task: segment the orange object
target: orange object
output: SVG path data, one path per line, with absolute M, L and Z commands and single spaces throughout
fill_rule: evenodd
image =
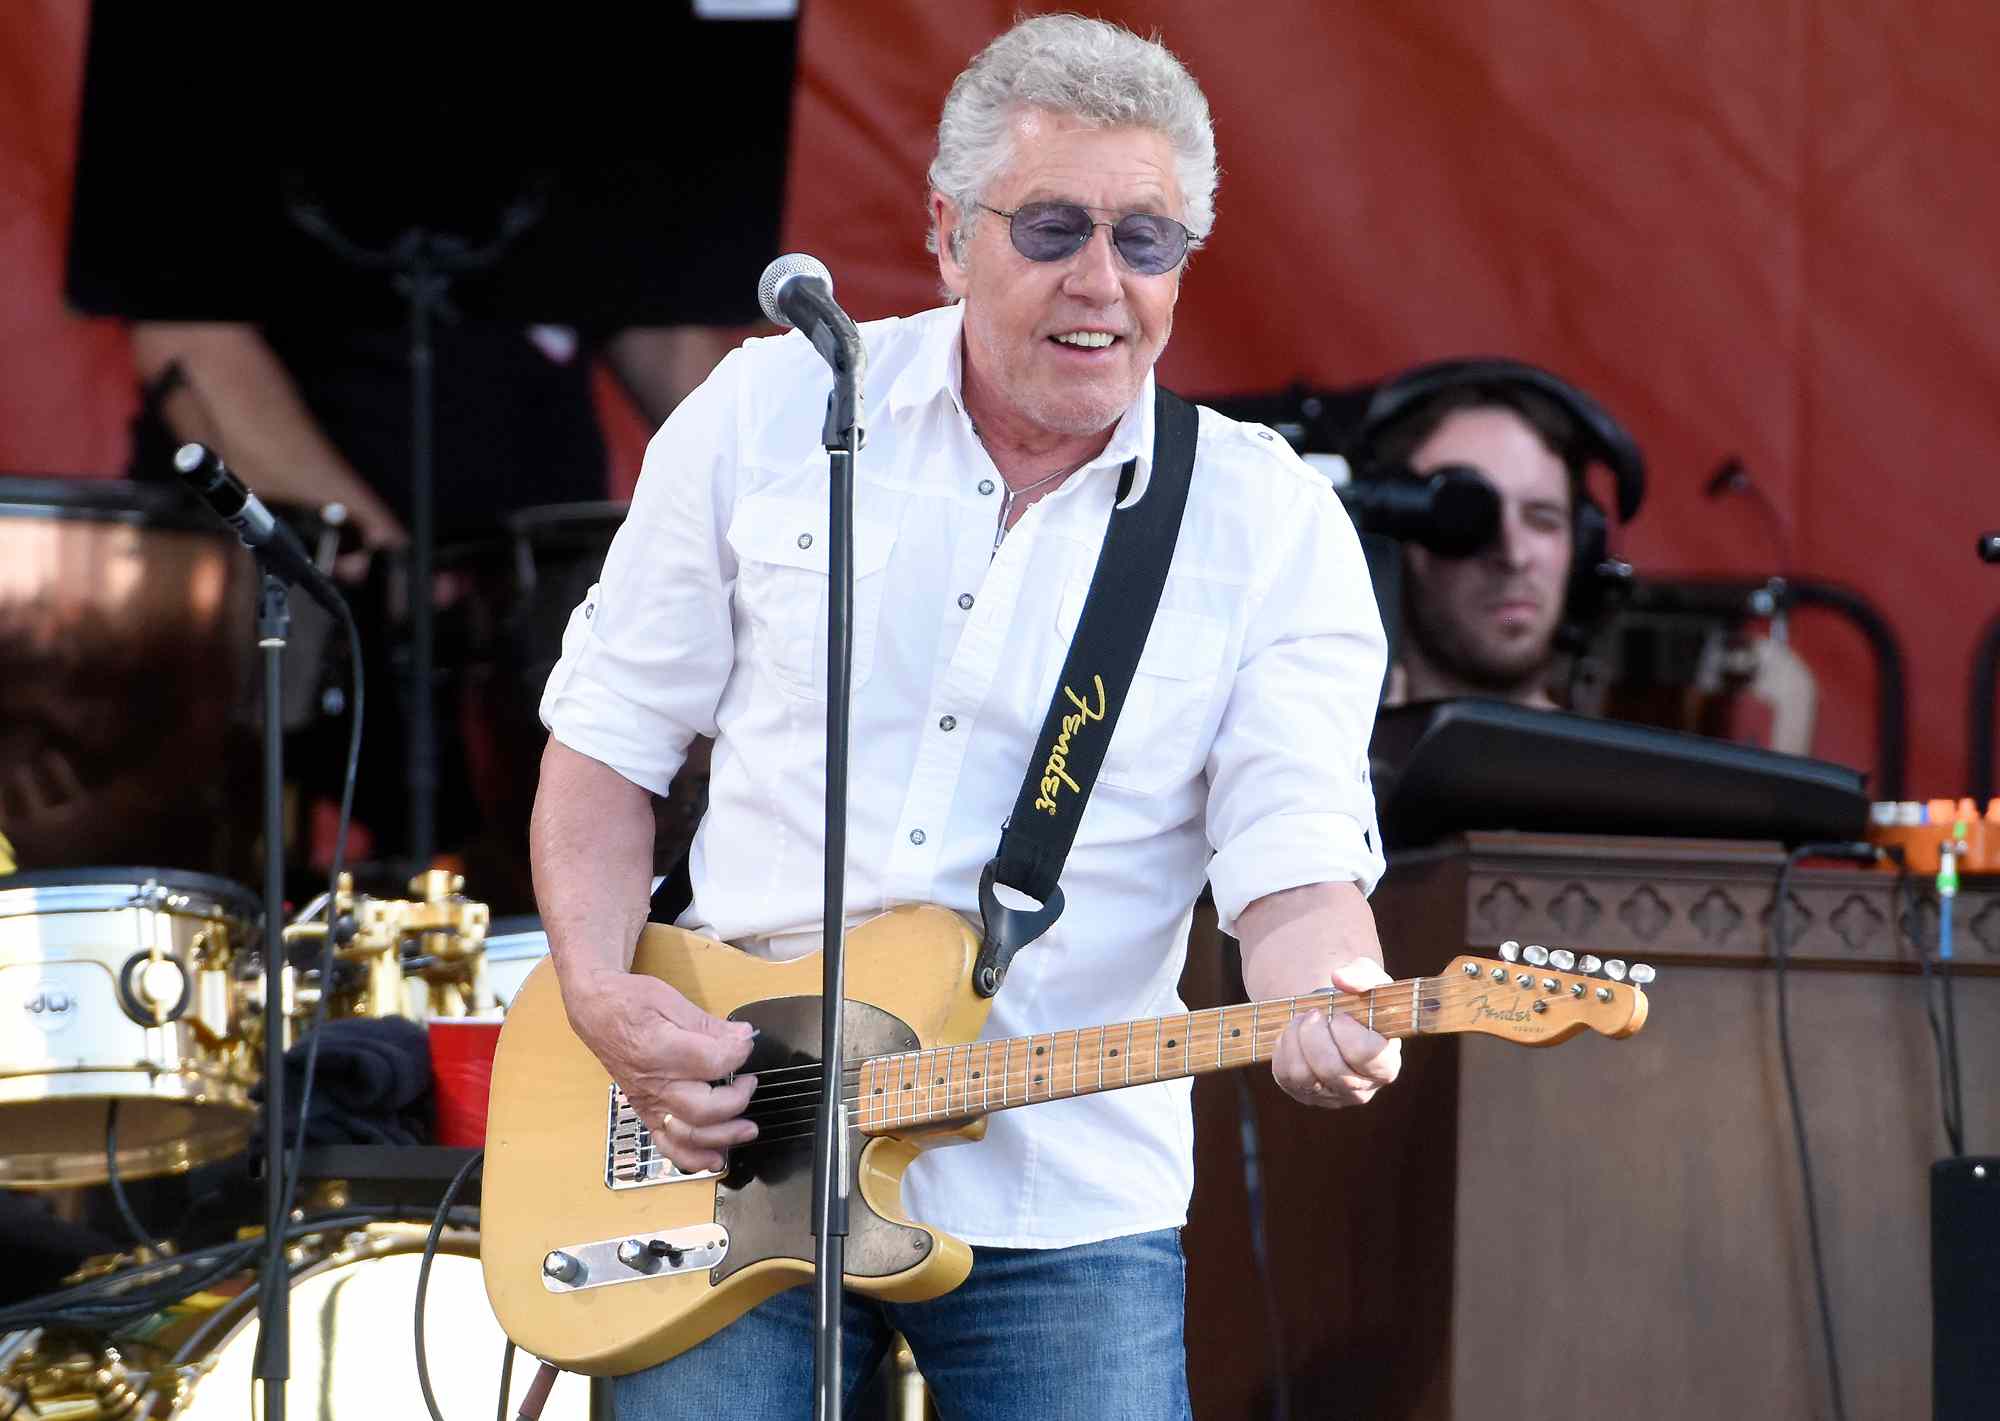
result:
M 1901 845 L 1910 872 L 1927 875 L 1935 874 L 1940 868 L 1940 847 L 1944 842 L 1958 838 L 1960 824 L 1964 825 L 1963 847 L 1958 864 L 1960 874 L 2000 874 L 2000 818 L 1981 818 L 1975 812 L 1971 801 L 1933 800 L 1931 822 L 1918 825 L 1871 824 L 1866 836 L 1869 842 L 1884 846 Z M 1946 808 L 1948 816 L 1940 820 L 1934 812 L 1939 805 Z
M 434 1081 L 436 1122 L 433 1141 L 440 1145 L 477 1148 L 484 1146 L 490 1084 L 494 1055 L 502 1023 L 496 1019 L 434 1018 L 427 1023 Z

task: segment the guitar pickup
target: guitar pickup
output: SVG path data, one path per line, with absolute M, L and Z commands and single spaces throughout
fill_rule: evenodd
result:
M 612 1190 L 626 1190 L 683 1181 L 722 1177 L 723 1171 L 684 1172 L 658 1150 L 650 1132 L 621 1088 L 614 1083 L 610 1087 L 605 1164 L 605 1185 Z
M 551 1293 L 564 1293 L 712 1269 L 727 1255 L 728 1231 L 719 1224 L 707 1223 L 664 1231 L 623 1236 L 561 1247 L 544 1255 L 541 1270 L 542 1285 Z

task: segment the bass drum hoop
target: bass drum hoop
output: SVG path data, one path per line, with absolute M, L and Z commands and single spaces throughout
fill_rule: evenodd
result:
M 415 1290 L 428 1225 L 402 1222 L 375 1224 L 345 1234 L 334 1250 L 291 1275 L 291 1374 L 287 1386 L 287 1414 L 351 1417 L 422 1415 L 421 1393 L 416 1377 L 412 1333 Z M 504 1336 L 485 1299 L 477 1230 L 447 1229 L 440 1236 L 426 1300 L 426 1346 L 433 1389 L 446 1415 L 493 1414 Z M 198 1353 L 176 1365 L 172 1377 L 155 1376 L 175 1389 L 168 1417 L 196 1421 L 237 1421 L 251 1413 L 249 1391 L 259 1332 L 254 1288 L 231 1299 L 189 1336 Z M 378 1326 L 351 1352 L 342 1352 L 340 1295 L 361 1273 L 321 1286 L 327 1275 L 385 1263 L 408 1276 L 408 1293 L 380 1314 Z M 590 1406 L 587 1378 L 559 1376 L 542 1415 L 552 1421 L 587 1421 Z M 508 1414 L 514 1414 L 535 1374 L 534 1358 L 518 1352 L 510 1384 Z M 374 1404 L 342 1395 L 357 1372 L 372 1374 Z M 481 1387 L 475 1398 L 465 1396 L 470 1385 Z M 254 1385 L 261 1406 L 262 1383 Z

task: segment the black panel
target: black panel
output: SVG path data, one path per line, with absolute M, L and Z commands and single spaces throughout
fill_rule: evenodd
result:
M 2000 1157 L 1943 1159 L 1932 1167 L 1932 1273 L 1934 1336 L 1934 1415 L 1937 1421 L 1989 1421 L 2000 1416 Z
M 789 131 L 796 22 L 699 20 L 684 2 L 619 9 L 526 9 L 513 18 L 419 6 L 374 12 L 277 13 L 184 6 L 97 4 L 87 50 L 69 256 L 68 297 L 84 313 L 166 319 L 325 320 L 344 325 L 396 324 L 403 306 L 383 275 L 350 273 L 286 214 L 287 194 L 308 193 L 358 242 L 383 246 L 414 225 L 486 240 L 506 205 L 538 182 L 546 184 L 546 217 L 517 243 L 500 272 L 455 283 L 453 301 L 466 318 L 565 323 L 602 331 L 636 324 L 735 323 L 754 319 L 756 278 L 776 251 Z
M 1767 839 L 1789 842 L 1853 839 L 1865 829 L 1868 807 L 1861 772 L 1830 763 L 1663 729 L 1468 698 L 1401 707 L 1380 713 L 1370 750 L 1380 823 L 1388 847 L 1411 847 L 1463 830 L 1500 830 Z

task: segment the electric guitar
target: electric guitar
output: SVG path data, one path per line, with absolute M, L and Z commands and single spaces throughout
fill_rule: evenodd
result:
M 746 1114 L 759 1124 L 759 1138 L 730 1152 L 726 1172 L 682 1173 L 658 1151 L 627 1099 L 568 1026 L 551 962 L 538 965 L 517 994 L 502 1028 L 492 1075 L 483 1189 L 482 1260 L 488 1296 L 503 1328 L 521 1348 L 569 1370 L 608 1376 L 647 1367 L 699 1343 L 777 1291 L 812 1280 L 812 1128 L 819 1092 L 821 954 L 775 964 L 677 928 L 650 926 L 639 940 L 634 969 L 666 980 L 710 1013 L 760 1028 L 745 1069 L 759 1078 Z M 892 1301 L 928 1300 L 962 1283 L 973 1262 L 970 1247 L 901 1213 L 901 1176 L 922 1148 L 979 1139 L 990 1112 L 1267 1061 L 1294 1014 L 1338 1010 L 1391 1038 L 1477 1031 L 1526 1045 L 1554 1045 L 1586 1029 L 1622 1038 L 1645 1023 L 1647 970 L 1608 963 L 1605 979 L 1569 972 L 1570 954 L 1504 946 L 1508 962 L 1459 957 L 1441 975 L 1395 982 L 1358 995 L 1317 994 L 1002 1040 L 976 1041 L 989 1005 L 969 985 L 979 940 L 962 916 L 940 907 L 909 906 L 888 912 L 849 933 L 844 1028 L 850 1214 L 844 1286 Z

